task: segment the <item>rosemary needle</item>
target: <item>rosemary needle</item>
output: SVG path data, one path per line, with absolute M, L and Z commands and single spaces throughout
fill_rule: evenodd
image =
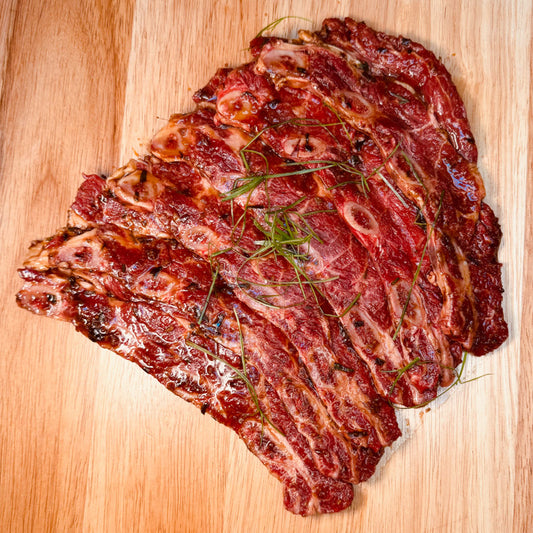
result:
M 438 219 L 442 207 L 443 193 L 441 196 L 437 212 L 433 223 L 430 227 L 422 252 L 421 256 L 419 261 L 412 281 L 408 293 L 406 301 L 403 307 L 399 322 L 397 326 L 393 336 L 393 341 L 397 338 L 405 317 L 406 312 L 411 298 L 412 293 L 420 272 L 427 248 L 428 244 L 430 240 Z
M 307 18 L 299 16 L 292 16 L 291 15 L 287 16 L 281 17 L 271 22 L 259 31 L 254 38 L 256 39 L 262 36 L 266 32 L 272 30 L 285 20 L 290 19 L 298 19 L 306 21 L 312 23 L 313 21 Z
M 204 318 L 211 297 L 214 289 L 215 285 L 219 272 L 219 266 L 217 265 L 216 269 L 212 277 L 211 285 L 210 286 L 205 302 L 199 317 L 198 321 L 199 326 L 202 322 Z

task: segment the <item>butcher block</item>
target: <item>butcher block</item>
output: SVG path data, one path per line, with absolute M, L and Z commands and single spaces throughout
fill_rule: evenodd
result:
M 321 532 L 527 532 L 533 527 L 533 335 L 533 240 L 529 214 L 533 209 L 533 187 L 527 182 L 533 168 L 533 94 L 532 87 L 533 3 L 529 0 L 252 1 L 220 0 L 81 2 L 4 0 L 0 7 L 0 188 L 1 267 L 0 530 L 18 532 Z M 146 143 L 172 113 L 193 110 L 192 94 L 209 80 L 218 67 L 240 65 L 249 59 L 248 43 L 265 25 L 288 15 L 272 32 L 294 38 L 298 29 L 317 29 L 324 17 L 349 16 L 382 31 L 411 38 L 431 49 L 448 68 L 464 101 L 479 150 L 479 168 L 484 179 L 488 201 L 499 218 L 504 233 L 498 259 L 503 263 L 504 307 L 510 338 L 496 351 L 482 358 L 468 357 L 462 382 L 425 407 L 397 412 L 403 434 L 385 455 L 372 479 L 355 487 L 354 505 L 341 513 L 301 518 L 284 510 L 280 486 L 235 434 L 174 395 L 138 367 L 89 341 L 70 325 L 31 315 L 16 306 L 15 295 L 21 284 L 17 274 L 31 241 L 51 235 L 66 222 L 66 212 L 85 173 L 106 175 L 146 149 Z

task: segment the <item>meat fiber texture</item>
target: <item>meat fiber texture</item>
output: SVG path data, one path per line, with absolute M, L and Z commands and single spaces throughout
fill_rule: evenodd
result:
M 353 484 L 369 479 L 385 449 L 400 436 L 394 408 L 425 406 L 457 378 L 456 368 L 466 352 L 481 356 L 498 347 L 508 336 L 502 310 L 501 266 L 496 259 L 501 235 L 497 219 L 485 201 L 483 182 L 476 166 L 477 150 L 462 101 L 444 66 L 424 47 L 407 39 L 375 32 L 360 21 L 327 19 L 318 33 L 301 32 L 295 41 L 259 36 L 251 42 L 252 61 L 234 69 L 222 69 L 193 97 L 198 107 L 192 113 L 176 115 L 155 135 L 146 156 L 132 160 L 109 177 L 86 176 L 71 207 L 66 227 L 50 238 L 34 243 L 20 274 L 25 283 L 16 298 L 20 306 L 35 313 L 69 321 L 88 338 L 134 362 L 169 389 L 233 430 L 283 485 L 285 508 L 300 515 L 341 511 L 353 502 Z

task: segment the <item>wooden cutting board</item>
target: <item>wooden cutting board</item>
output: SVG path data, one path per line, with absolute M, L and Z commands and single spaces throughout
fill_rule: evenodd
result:
M 533 188 L 526 183 L 533 164 L 531 68 L 532 8 L 531 0 L 353 1 L 178 1 L 173 3 L 127 0 L 112 2 L 22 2 L 4 0 L 0 6 L 0 110 L 1 292 L 0 531 L 183 532 L 442 532 L 525 532 L 533 516 L 532 483 L 533 376 L 531 323 L 533 319 L 531 211 L 533 207 Z M 19 285 L 16 271 L 31 240 L 51 234 L 65 222 L 65 213 L 81 181 L 80 172 L 107 173 L 133 155 L 172 112 L 191 110 L 191 95 L 221 66 L 245 62 L 247 41 L 269 22 L 285 15 L 298 15 L 314 21 L 288 20 L 275 31 L 292 36 L 297 27 L 315 28 L 325 16 L 353 16 L 376 28 L 416 39 L 435 51 L 449 68 L 465 101 L 479 147 L 488 200 L 500 218 L 504 235 L 499 257 L 504 265 L 505 311 L 510 327 L 510 340 L 494 354 L 468 362 L 468 377 L 490 374 L 459 387 L 428 409 L 410 413 L 402 440 L 370 481 L 357 488 L 354 506 L 339 515 L 299 518 L 283 510 L 280 486 L 231 432 L 173 395 L 133 365 L 87 341 L 69 325 L 33 316 L 17 308 L 13 297 Z

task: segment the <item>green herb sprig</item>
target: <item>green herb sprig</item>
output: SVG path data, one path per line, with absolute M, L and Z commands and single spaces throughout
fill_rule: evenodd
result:
M 331 314 L 325 314 L 325 316 L 336 318 L 341 318 L 347 315 L 351 310 L 357 303 L 361 297 L 361 293 L 359 292 L 356 296 L 345 308 L 341 313 L 337 315 Z
M 456 379 L 452 383 L 433 398 L 415 406 L 404 406 L 393 403 L 389 401 L 394 408 L 399 409 L 417 409 L 425 407 L 448 392 L 452 388 L 460 384 L 464 384 L 479 380 L 484 377 L 491 375 L 491 373 L 483 374 L 467 380 L 462 379 L 467 359 L 468 352 L 464 352 L 462 362 L 458 372 L 457 369 L 446 366 L 442 368 L 450 369 L 454 372 Z M 418 357 L 405 366 L 398 370 L 384 371 L 382 372 L 396 372 L 397 376 L 392 384 L 389 392 L 389 396 L 391 395 L 400 378 L 410 369 L 415 366 L 433 363 L 432 361 L 423 361 Z
M 217 265 L 215 270 L 212 276 L 212 280 L 210 286 L 206 299 L 199 317 L 198 320 L 198 325 L 202 325 L 201 324 L 205 316 L 206 311 L 215 286 L 216 281 L 218 277 L 219 271 L 219 265 Z
M 281 282 L 275 281 L 264 283 L 251 282 L 245 279 L 240 281 L 257 286 L 275 286 L 298 285 L 305 300 L 307 297 L 306 285 L 310 288 L 318 305 L 318 297 L 322 295 L 316 286 L 318 284 L 333 281 L 339 277 L 316 280 L 311 278 L 302 266 L 308 259 L 309 247 L 312 239 L 322 242 L 319 236 L 313 230 L 305 219 L 306 213 L 302 214 L 294 209 L 306 198 L 302 198 L 285 207 L 265 212 L 262 224 L 255 220 L 253 222 L 257 230 L 262 233 L 264 239 L 256 242 L 260 247 L 241 266 L 241 270 L 248 261 L 267 257 L 271 255 L 275 258 L 282 257 L 291 265 L 295 275 L 294 280 Z M 308 245 L 308 252 L 302 251 L 301 247 Z
M 306 21 L 312 23 L 313 21 L 309 19 L 299 16 L 291 16 L 287 16 L 281 17 L 271 22 L 259 31 L 254 38 L 258 38 L 262 36 L 265 32 L 270 31 L 277 27 L 279 24 L 288 19 L 298 19 Z
M 435 219 L 430 228 L 427 235 L 426 241 L 423 248 L 421 256 L 419 261 L 409 289 L 406 301 L 403 307 L 399 322 L 397 326 L 393 336 L 393 341 L 397 338 L 404 320 L 407 309 L 411 298 L 412 292 L 416 283 L 421 270 L 422 265 L 427 249 L 430 240 L 436 225 L 442 206 L 443 194 L 441 196 L 436 214 Z
M 326 280 L 313 280 L 301 266 L 308 260 L 308 254 L 301 251 L 302 246 L 309 246 L 312 239 L 322 242 L 304 218 L 319 212 L 332 212 L 336 210 L 323 210 L 303 214 L 294 209 L 303 199 L 298 200 L 290 206 L 273 210 L 269 208 L 270 202 L 268 191 L 268 182 L 272 179 L 304 175 L 336 167 L 348 173 L 356 175 L 358 179 L 334 185 L 331 189 L 350 183 L 359 183 L 366 197 L 369 190 L 368 178 L 377 174 L 388 186 L 406 207 L 405 201 L 386 179 L 381 172 L 389 159 L 393 157 L 399 147 L 399 142 L 382 163 L 367 176 L 358 170 L 349 161 L 317 160 L 310 160 L 303 163 L 295 162 L 284 163 L 289 167 L 298 166 L 298 170 L 291 170 L 287 172 L 271 173 L 268 160 L 262 152 L 251 147 L 267 130 L 280 127 L 287 124 L 326 128 L 330 134 L 335 137 L 328 127 L 343 125 L 345 134 L 351 142 L 346 122 L 341 119 L 337 112 L 333 110 L 339 122 L 321 123 L 311 119 L 292 119 L 267 126 L 255 134 L 239 152 L 246 174 L 235 180 L 234 187 L 222 197 L 222 201 L 230 201 L 233 209 L 233 201 L 242 196 L 247 196 L 242 214 L 233 226 L 231 239 L 241 225 L 240 234 L 235 243 L 237 246 L 244 234 L 251 196 L 258 187 L 264 184 L 267 203 L 267 210 L 261 225 L 254 219 L 253 224 L 266 238 L 257 242 L 261 247 L 250 254 L 238 272 L 251 260 L 265 257 L 271 254 L 275 257 L 281 256 L 290 264 L 295 273 L 294 281 L 258 283 L 237 276 L 240 288 L 245 290 L 245 286 L 278 286 L 298 284 L 305 299 L 306 295 L 305 286 L 309 286 L 318 306 L 320 297 L 324 297 L 315 284 L 339 279 L 337 277 Z M 264 159 L 266 173 L 252 173 L 248 157 L 252 153 Z M 267 300 L 277 295 L 266 295 L 258 297 L 248 292 L 252 298 L 269 307 L 279 307 Z M 301 168 L 302 164 L 313 164 L 319 166 L 311 168 Z M 340 316 L 348 313 L 351 308 L 342 312 Z M 357 303 L 358 296 L 353 305 Z M 299 219 L 298 223 L 293 220 Z

